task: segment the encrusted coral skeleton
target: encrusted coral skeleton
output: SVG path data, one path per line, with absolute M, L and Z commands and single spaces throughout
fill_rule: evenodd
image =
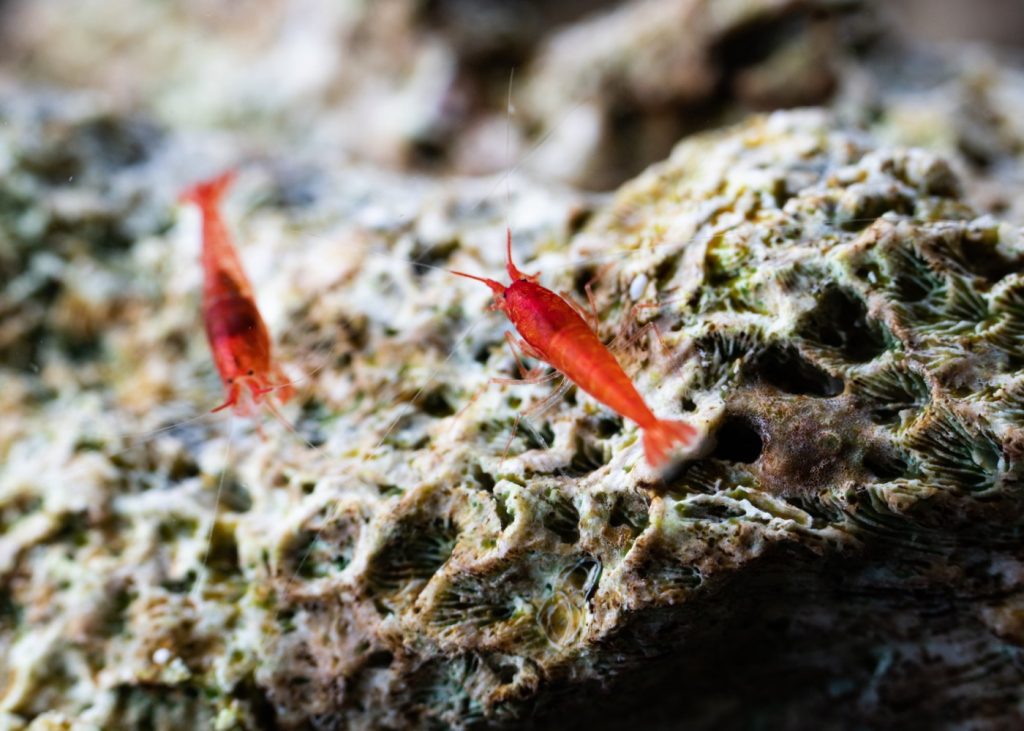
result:
M 661 677 L 667 662 L 690 681 L 693 725 L 714 725 L 701 680 L 722 654 L 737 672 L 763 638 L 832 638 L 821 646 L 845 660 L 796 700 L 812 712 L 841 697 L 875 721 L 890 711 L 871 693 L 904 692 L 915 676 L 911 624 L 956 648 L 932 676 L 970 689 L 993 723 L 1012 719 L 1012 706 L 984 705 L 987 691 L 955 657 L 977 658 L 987 681 L 1020 682 L 1016 645 L 999 655 L 1000 636 L 1019 642 L 1021 467 L 1024 384 L 1019 372 L 1024 327 L 1021 232 L 975 212 L 962 201 L 957 176 L 940 157 L 914 149 L 880 149 L 863 135 L 837 129 L 823 112 L 778 113 L 681 143 L 671 158 L 628 184 L 577 233 L 569 232 L 583 198 L 530 186 L 510 199 L 518 257 L 573 288 L 594 274 L 603 336 L 612 337 L 630 322 L 632 307 L 658 323 L 666 349 L 641 340 L 624 348 L 623 361 L 656 412 L 682 415 L 703 430 L 704 450 L 666 477 L 644 466 L 636 429 L 575 390 L 530 423 L 502 459 L 508 429 L 520 408 L 550 394 L 550 385 L 498 388 L 487 380 L 512 368 L 494 315 L 480 315 L 487 294 L 416 262 L 475 269 L 501 267 L 503 218 L 478 198 L 479 186 L 400 181 L 359 170 L 334 174 L 304 207 L 274 205 L 275 179 L 254 171 L 231 206 L 251 276 L 268 295 L 267 324 L 279 335 L 281 359 L 306 370 L 308 381 L 291 416 L 308 445 L 271 423 L 264 442 L 246 427 L 193 418 L 215 403 L 218 393 L 194 328 L 196 266 L 182 229 L 164 227 L 170 205 L 141 185 L 127 211 L 58 209 L 53 183 L 24 162 L 5 171 L 2 196 L 32 187 L 37 215 L 67 224 L 60 249 L 14 248 L 22 284 L 5 289 L 3 308 L 38 340 L 28 362 L 19 341 L 0 340 L 5 365 L 41 362 L 41 371 L 15 370 L 2 396 L 10 419 L 0 436 L 0 719 L 11 728 L 369 728 L 472 727 L 533 719 L 541 725 L 586 698 L 601 714 L 601 687 Z M 958 591 L 977 600 L 952 626 L 882 606 L 895 591 L 939 592 L 956 574 Z M 81 227 L 96 219 L 112 226 L 132 212 L 150 212 L 112 255 Z M 151 175 L 173 148 L 111 174 L 115 190 Z M 89 342 L 70 342 L 60 312 L 82 301 Z M 808 648 L 782 662 L 817 668 L 821 657 Z M 857 630 L 841 641 L 820 628 L 830 622 Z M 6 218 L 5 236 L 24 241 L 23 223 Z M 827 594 L 828 578 L 842 577 L 850 594 Z M 72 137 L 91 121 L 62 121 Z

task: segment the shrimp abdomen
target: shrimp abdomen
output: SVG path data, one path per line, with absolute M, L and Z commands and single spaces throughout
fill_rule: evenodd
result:
M 637 422 L 642 426 L 656 420 L 616 359 L 574 308 L 553 292 L 537 284 L 521 280 L 508 287 L 505 298 L 510 318 L 523 338 L 551 365 L 564 374 L 586 392 L 613 410 Z

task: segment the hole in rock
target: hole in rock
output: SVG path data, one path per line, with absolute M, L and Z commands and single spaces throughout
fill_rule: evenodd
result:
M 487 492 L 492 492 L 496 482 L 493 476 L 489 473 L 483 470 L 478 464 L 473 467 L 472 477 L 482 489 Z
M 573 287 L 576 294 L 582 297 L 586 298 L 586 285 L 594 279 L 596 272 L 596 268 L 592 266 L 583 266 L 576 273 L 573 280 Z
M 366 659 L 365 666 L 369 668 L 373 668 L 384 669 L 389 667 L 392 663 L 394 658 L 392 653 L 386 650 L 379 650 L 370 654 Z
M 514 511 L 509 510 L 506 506 L 505 502 L 501 497 L 496 497 L 495 502 L 495 507 L 497 516 L 502 529 L 503 530 L 514 522 Z
M 894 248 L 890 253 L 889 262 L 894 289 L 898 298 L 907 303 L 913 303 L 920 302 L 941 290 L 945 283 L 943 277 L 932 270 L 928 262 L 911 248 Z
M 562 543 L 573 544 L 580 539 L 579 525 L 580 515 L 570 495 L 565 494 L 555 490 L 550 490 L 546 500 L 548 509 L 542 520 L 543 525 L 560 539 Z
M 615 417 L 603 417 L 598 421 L 597 428 L 597 434 L 602 438 L 607 439 L 622 432 L 623 422 L 621 418 Z
M 887 344 L 880 325 L 869 318 L 863 301 L 847 290 L 831 285 L 823 293 L 817 306 L 801 325 L 800 334 L 812 342 L 838 349 L 849 359 L 856 362 L 867 362 L 886 351 Z
M 436 418 L 442 418 L 450 416 L 454 414 L 455 410 L 448 400 L 442 389 L 436 389 L 427 393 L 422 399 L 421 408 L 425 413 Z
M 575 442 L 575 450 L 568 466 L 564 472 L 568 475 L 574 477 L 581 477 L 591 473 L 606 465 L 610 461 L 611 455 L 600 443 L 595 443 L 588 439 L 578 436 Z
M 767 383 L 783 392 L 795 395 L 805 395 L 821 397 L 833 397 L 843 392 L 843 381 L 829 374 L 803 357 L 795 349 L 774 345 L 764 351 L 755 361 L 753 371 Z
M 506 685 L 510 684 L 514 681 L 517 674 L 517 668 L 513 665 L 501 664 L 494 670 L 501 684 Z
M 760 456 L 763 450 L 763 441 L 759 433 L 746 418 L 731 415 L 726 417 L 716 433 L 716 446 L 711 456 L 728 462 L 736 462 L 748 464 L 755 462 Z
M 649 524 L 649 505 L 641 498 L 631 502 L 625 495 L 618 495 L 609 516 L 609 525 L 614 528 L 627 526 L 634 538 L 643 532 Z
M 387 592 L 396 591 L 409 582 L 428 579 L 447 562 L 453 551 L 458 535 L 455 525 L 441 518 L 424 520 L 420 518 L 404 521 L 395 527 L 382 548 L 369 560 L 368 577 L 370 584 L 376 589 Z
M 703 520 L 715 522 L 741 517 L 746 513 L 735 507 L 715 502 L 703 500 L 704 501 L 689 501 L 677 504 L 677 511 L 682 518 L 693 520 Z
M 866 471 L 883 481 L 889 481 L 906 475 L 909 465 L 905 457 L 895 452 L 882 448 L 874 447 L 867 451 L 863 459 L 863 465 Z

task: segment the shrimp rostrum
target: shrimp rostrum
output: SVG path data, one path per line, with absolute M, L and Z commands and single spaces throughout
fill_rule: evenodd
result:
M 485 283 L 493 292 L 494 301 L 492 307 L 505 313 L 521 337 L 520 346 L 526 355 L 544 361 L 563 374 L 581 389 L 609 408 L 635 422 L 643 431 L 643 446 L 647 462 L 654 467 L 661 467 L 666 463 L 673 448 L 689 446 L 698 431 L 686 422 L 660 419 L 655 416 L 617 360 L 574 306 L 556 293 L 538 284 L 538 276 L 524 274 L 513 263 L 511 251 L 511 231 L 507 231 L 507 271 L 512 283 L 506 286 L 494 280 L 459 272 L 451 273 Z

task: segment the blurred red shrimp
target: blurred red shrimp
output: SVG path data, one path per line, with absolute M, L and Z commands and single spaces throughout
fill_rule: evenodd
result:
M 507 287 L 494 280 L 459 272 L 451 273 L 486 283 L 494 291 L 494 302 L 491 307 L 505 312 L 522 338 L 518 344 L 526 354 L 550 364 L 590 395 L 613 410 L 637 423 L 644 432 L 643 443 L 646 459 L 651 466 L 659 467 L 665 464 L 672 448 L 689 446 L 698 431 L 686 422 L 658 419 L 646 404 L 614 356 L 600 340 L 573 303 L 537 283 L 538 276 L 524 274 L 513 264 L 511 252 L 511 231 L 507 230 L 507 271 L 512 281 Z
M 273 361 L 269 332 L 256 304 L 252 286 L 245 273 L 219 210 L 220 200 L 235 177 L 235 171 L 229 171 L 211 179 L 194 185 L 181 194 L 181 201 L 194 203 L 202 214 L 202 263 L 204 279 L 202 301 L 202 315 L 213 359 L 227 393 L 226 401 L 212 411 L 216 412 L 231 407 L 238 414 L 244 416 L 251 414 L 251 404 L 265 403 L 277 414 L 270 400 L 264 402 L 263 397 L 273 392 L 281 403 L 287 402 L 295 392 L 280 367 Z

